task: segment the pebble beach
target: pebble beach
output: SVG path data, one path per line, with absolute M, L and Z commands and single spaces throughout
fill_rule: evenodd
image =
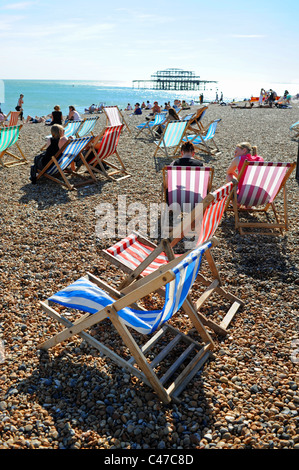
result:
M 163 405 L 151 389 L 119 368 L 78 337 L 50 349 L 47 354 L 36 348 L 39 344 L 60 331 L 61 327 L 42 311 L 39 303 L 85 274 L 90 272 L 116 288 L 124 278 L 124 273 L 103 258 L 101 251 L 118 241 L 118 236 L 100 239 L 96 236 L 97 208 L 102 203 L 112 203 L 117 210 L 118 196 L 126 196 L 126 204 L 140 202 L 148 207 L 161 201 L 162 171 L 156 172 L 153 157 L 155 146 L 150 135 L 144 132 L 136 139 L 136 125 L 145 121 L 148 111 L 139 116 L 124 115 L 132 133 L 124 129 L 119 140 L 118 151 L 131 177 L 113 183 L 99 176 L 96 183 L 70 191 L 44 178 L 34 185 L 29 181 L 30 165 L 44 144 L 50 128 L 42 124 L 24 124 L 21 130 L 20 145 L 28 160 L 28 164 L 9 168 L 0 167 L 0 215 L 1 225 L 0 276 L 1 298 L 0 338 L 3 347 L 0 353 L 0 449 L 189 449 L 299 449 L 298 412 L 299 403 L 298 374 L 299 349 L 298 308 L 299 275 L 298 268 L 298 183 L 293 172 L 287 183 L 289 230 L 278 237 L 248 235 L 242 236 L 235 230 L 233 212 L 226 213 L 215 235 L 219 242 L 213 253 L 224 287 L 242 300 L 244 305 L 237 313 L 225 337 L 211 333 L 216 346 L 212 356 L 179 396 L 181 401 Z M 211 103 L 202 122 L 207 124 L 214 119 L 221 118 L 215 138 L 221 154 L 213 157 L 197 152 L 197 158 L 214 167 L 213 190 L 225 184 L 226 170 L 232 159 L 235 146 L 240 142 L 249 141 L 267 161 L 297 162 L 298 142 L 293 140 L 289 127 L 298 120 L 299 104 L 294 102 L 291 109 L 268 108 L 236 109 Z M 102 334 L 108 342 L 115 346 L 118 338 L 108 327 Z M 100 113 L 94 134 L 99 133 L 106 125 L 105 115 Z M 219 307 L 216 320 L 221 318 L 221 306 L 216 299 L 210 301 Z M 171 162 L 160 154 L 159 161 L 163 165 Z M 182 328 L 187 320 L 179 313 L 179 321 Z M 283 208 L 280 197 L 277 208 Z

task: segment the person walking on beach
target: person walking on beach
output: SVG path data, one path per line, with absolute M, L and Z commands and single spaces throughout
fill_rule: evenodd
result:
M 18 100 L 17 105 L 15 108 L 17 111 L 20 111 L 20 115 L 19 115 L 22 122 L 23 118 L 23 103 L 24 103 L 23 99 L 24 95 L 22 94 L 20 94 L 20 96 Z
M 238 144 L 237 145 L 234 154 L 234 158 L 229 166 L 227 170 L 227 174 L 226 179 L 227 182 L 236 181 L 245 161 L 249 161 L 254 162 L 259 161 L 263 162 L 264 160 L 262 157 L 257 155 L 257 146 L 251 146 L 251 144 L 247 142 L 243 142 Z M 238 191 L 242 184 L 242 177 L 238 184 Z

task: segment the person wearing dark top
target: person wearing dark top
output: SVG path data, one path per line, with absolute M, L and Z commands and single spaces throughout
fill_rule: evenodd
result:
M 51 115 L 51 122 L 47 122 L 46 124 L 51 126 L 55 124 L 63 125 L 62 124 L 62 120 L 63 118 L 61 110 L 59 105 L 55 105 L 57 106 L 54 106 L 54 110 Z
M 57 155 L 56 154 L 68 140 L 64 135 L 64 128 L 60 125 L 54 124 L 51 129 L 51 135 L 53 136 L 48 139 L 47 147 L 45 151 L 34 158 L 34 163 L 31 167 L 30 172 L 30 179 L 32 184 L 36 184 L 36 178 L 37 172 L 41 170 L 46 166 L 53 156 Z
M 178 158 L 171 163 L 170 166 L 203 166 L 202 162 L 194 158 L 195 152 L 195 148 L 193 144 L 193 143 L 188 141 L 188 142 L 183 143 L 181 147 L 181 157 Z

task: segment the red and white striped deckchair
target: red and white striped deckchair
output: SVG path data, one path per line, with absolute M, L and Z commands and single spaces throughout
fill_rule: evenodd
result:
M 123 126 L 122 124 L 118 126 L 106 127 L 99 136 L 96 137 L 85 157 L 88 164 L 92 169 L 94 171 L 101 174 L 107 178 L 116 181 L 120 181 L 120 180 L 131 176 L 127 171 L 125 166 L 117 151 L 117 147 Z M 115 165 L 110 159 L 114 154 L 120 163 L 121 167 Z M 113 171 L 106 170 L 107 164 Z M 116 179 L 113 177 L 116 175 L 123 175 Z
M 213 167 L 187 166 L 167 166 L 163 168 L 163 194 L 164 200 L 170 206 L 174 204 L 178 204 L 182 210 L 189 205 L 189 212 L 194 208 L 195 204 L 202 202 L 203 200 L 211 189 L 214 171 Z
M 239 230 L 241 235 L 252 233 L 256 233 L 262 235 L 276 235 L 288 229 L 287 197 L 286 194 L 286 183 L 297 163 L 251 162 L 245 161 L 238 177 L 238 185 L 234 192 L 233 203 L 233 207 L 235 218 L 235 227 Z M 274 223 L 267 216 L 267 221 L 251 221 L 253 220 L 240 221 L 240 215 L 245 212 L 266 213 L 271 206 L 274 214 Z M 282 189 L 283 191 L 283 214 L 278 214 L 274 201 Z M 270 229 L 270 231 L 261 232 L 259 229 Z M 248 228 L 249 230 L 242 230 Z
M 20 111 L 10 111 L 7 116 L 5 121 L 2 122 L 3 127 L 8 127 L 15 126 L 18 124 L 19 114 L 20 116 Z M 8 117 L 10 117 L 9 121 L 8 122 Z
M 131 133 L 131 131 L 128 125 L 125 120 L 123 115 L 119 109 L 118 106 L 104 106 L 103 109 L 107 119 L 106 124 L 106 126 L 110 126 L 114 127 L 117 126 L 124 124 L 130 133 Z
M 196 246 L 200 246 L 213 237 L 221 221 L 228 198 L 232 195 L 233 183 L 228 183 L 217 190 L 208 194 L 204 199 L 202 203 L 203 207 L 203 217 L 201 218 L 195 207 L 187 221 L 183 221 L 175 227 L 167 240 L 163 240 L 159 245 L 155 245 L 149 239 L 137 232 L 134 232 L 111 247 L 102 251 L 103 257 L 118 267 L 124 272 L 128 274 L 124 281 L 121 283 L 120 288 L 122 289 L 133 283 L 136 279 L 149 275 L 166 264 L 171 260 L 180 255 L 174 254 L 173 249 L 184 237 L 184 233 L 188 232 L 190 227 L 195 227 L 195 230 L 198 235 Z M 207 279 L 201 274 L 197 277 L 199 281 L 206 289 L 196 302 L 196 309 L 202 322 L 215 330 L 218 334 L 226 334 L 228 326 L 239 308 L 244 303 L 232 294 L 223 289 L 219 273 L 210 250 L 206 250 L 205 255 L 213 278 L 212 282 Z M 198 311 L 204 303 L 213 293 L 218 294 L 224 298 L 232 304 L 220 323 L 219 324 L 209 319 Z

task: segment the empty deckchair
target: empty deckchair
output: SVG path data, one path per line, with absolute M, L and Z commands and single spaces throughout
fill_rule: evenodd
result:
M 26 158 L 18 142 L 22 125 L 12 126 L 4 127 L 0 128 L 0 161 L 1 165 L 5 167 L 9 167 L 28 163 Z M 20 154 L 20 156 L 12 152 L 11 148 L 14 144 L 16 146 Z M 11 157 L 7 160 L 4 156 L 8 156 Z
M 88 164 L 87 164 L 82 152 L 87 149 L 94 137 L 92 136 L 83 138 L 69 139 L 59 151 L 53 156 L 49 162 L 43 169 L 38 171 L 36 179 L 38 180 L 43 176 L 60 184 L 68 189 L 72 190 L 82 185 L 96 182 L 96 179 Z M 82 174 L 73 170 L 72 165 L 74 161 L 78 156 L 82 161 L 89 174 L 91 179 L 87 180 L 85 176 Z M 77 176 L 85 180 L 83 182 L 75 184 L 71 184 L 67 177 L 68 175 Z
M 149 121 L 147 121 L 136 126 L 136 128 L 139 132 L 137 133 L 136 137 L 144 130 L 145 130 L 149 131 L 151 135 L 155 138 L 155 134 L 154 133 L 157 128 L 161 125 L 165 124 L 165 123 L 167 119 L 167 115 L 164 113 L 157 113 L 153 119 Z
M 297 163 L 252 162 L 246 160 L 238 176 L 239 186 L 234 190 L 233 207 L 235 218 L 235 228 L 239 230 L 241 235 L 252 233 L 257 233 L 261 235 L 276 235 L 288 229 L 287 197 L 286 188 L 286 183 Z M 267 216 L 269 208 L 272 208 L 275 221 L 272 223 L 268 216 L 266 221 L 249 220 L 243 221 L 240 220 L 241 214 L 248 213 L 263 213 Z M 283 193 L 283 212 L 279 214 L 275 205 L 275 200 L 282 189 Z M 271 229 L 268 231 L 263 232 L 258 229 Z
M 93 130 L 99 118 L 99 116 L 95 116 L 97 117 L 92 117 L 86 118 L 85 117 L 83 121 L 81 121 L 81 126 L 76 132 L 76 137 L 82 138 L 90 134 L 93 135 Z
M 167 240 L 164 240 L 157 246 L 147 238 L 137 232 L 135 232 L 100 253 L 109 262 L 121 269 L 127 275 L 118 288 L 122 289 L 133 283 L 140 277 L 146 277 L 174 258 L 181 255 L 174 254 L 173 249 L 193 227 L 197 235 L 196 245 L 200 246 L 213 237 L 221 222 L 226 204 L 233 191 L 233 183 L 228 183 L 206 196 L 202 203 L 203 215 L 197 212 L 197 207 L 193 210 L 190 217 L 186 218 L 174 228 Z M 243 305 L 242 301 L 222 287 L 222 282 L 216 265 L 210 250 L 206 250 L 205 254 L 212 277 L 212 282 L 202 275 L 198 280 L 205 290 L 196 301 L 196 309 L 202 322 L 218 333 L 223 335 L 227 334 L 227 329 L 239 307 Z M 212 294 L 217 294 L 230 304 L 226 313 L 223 306 L 223 320 L 218 323 L 206 317 L 199 310 Z
M 201 202 L 206 197 L 207 193 L 211 190 L 214 171 L 213 167 L 195 166 L 190 167 L 178 166 L 168 166 L 163 168 L 163 201 L 167 203 L 170 207 L 173 204 L 178 204 L 182 210 L 188 203 L 190 211 L 194 208 L 196 204 Z
M 114 127 L 117 126 L 124 124 L 130 133 L 131 133 L 131 131 L 128 125 L 125 120 L 123 115 L 119 109 L 118 106 L 103 106 L 103 110 L 106 116 L 106 126 L 110 126 Z
M 164 132 L 159 140 L 154 142 L 156 147 L 154 154 L 154 158 L 156 170 L 157 172 L 159 169 L 156 158 L 157 153 L 160 149 L 168 158 L 173 157 L 177 154 L 177 151 L 181 143 L 185 133 L 187 125 L 188 125 L 187 121 L 169 121 L 166 125 Z M 174 149 L 171 155 L 169 155 L 170 149 Z
M 214 138 L 218 123 L 222 120 L 220 119 L 216 119 L 210 124 L 208 129 L 204 135 L 199 130 L 197 133 L 190 135 L 186 135 L 183 139 L 184 142 L 191 141 L 196 148 L 212 156 L 214 155 L 218 155 L 221 153 L 214 139 Z M 214 148 L 211 148 L 208 144 L 209 141 L 213 142 Z
M 131 176 L 127 171 L 125 166 L 117 150 L 117 147 L 123 126 L 123 124 L 119 126 L 106 127 L 99 136 L 96 137 L 85 157 L 90 168 L 94 171 L 113 181 L 120 181 L 120 180 Z M 115 164 L 111 159 L 114 154 L 118 160 L 120 167 Z M 115 175 L 121 176 L 115 179 Z
M 42 309 L 66 328 L 37 347 L 45 351 L 76 335 L 80 336 L 90 345 L 114 361 L 119 367 L 128 371 L 154 390 L 162 402 L 166 404 L 179 395 L 198 371 L 209 358 L 211 352 L 214 348 L 213 340 L 199 319 L 192 305 L 187 298 L 189 292 L 200 268 L 202 254 L 213 244 L 209 242 L 178 259 L 174 260 L 151 275 L 138 281 L 133 285 L 120 292 L 89 273 L 64 289 L 51 296 L 45 302 L 41 302 Z M 166 293 L 163 308 L 151 310 L 138 306 L 137 302 L 155 291 L 164 285 Z M 196 338 L 173 327 L 168 323 L 181 307 L 198 333 Z M 113 329 L 112 334 L 118 333 L 120 340 L 114 341 L 116 348 L 111 342 L 105 343 L 107 329 Z M 71 310 L 67 316 L 53 308 L 53 304 L 63 306 Z M 76 320 L 70 321 L 71 313 L 74 309 L 86 313 Z M 98 337 L 87 332 L 95 325 L 99 331 Z M 143 346 L 139 345 L 145 334 L 149 339 Z
M 0 127 L 1 125 L 5 127 L 14 126 L 15 126 L 18 124 L 19 114 L 20 116 L 20 111 L 10 111 L 7 116 L 5 121 L 3 121 L 0 123 Z M 9 117 L 9 121 L 8 119 Z

